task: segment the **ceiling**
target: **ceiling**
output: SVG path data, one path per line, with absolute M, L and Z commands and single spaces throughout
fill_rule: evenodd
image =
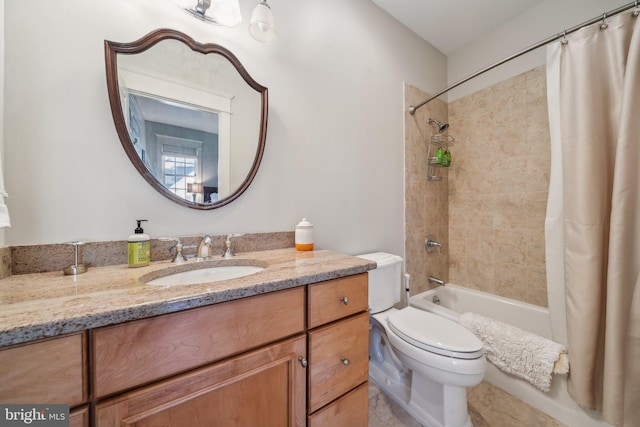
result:
M 544 0 L 372 0 L 373 2 L 443 53 L 449 55 L 478 38 L 542 2 Z

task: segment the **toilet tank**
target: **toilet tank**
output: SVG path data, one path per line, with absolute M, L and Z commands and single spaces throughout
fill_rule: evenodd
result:
M 357 256 L 377 263 L 377 269 L 368 271 L 368 297 L 370 309 L 372 314 L 380 312 L 392 307 L 396 303 L 400 302 L 401 294 L 402 258 L 399 256 L 382 252 L 366 253 Z

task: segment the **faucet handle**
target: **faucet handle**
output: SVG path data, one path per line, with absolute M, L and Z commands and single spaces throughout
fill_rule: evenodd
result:
M 179 239 L 178 238 L 178 242 L 171 249 L 170 247 L 170 251 L 174 248 L 176 249 L 176 253 L 175 256 L 172 261 L 173 262 L 178 264 L 186 262 L 187 260 L 182 251 L 184 248 L 183 244 L 181 243 Z
M 229 234 L 226 239 L 225 244 L 225 249 L 224 253 L 221 257 L 228 259 L 233 257 L 236 255 L 232 252 L 231 245 L 231 240 L 234 235 L 233 234 Z
M 186 257 L 183 255 L 182 251 L 185 247 L 181 242 L 179 238 L 160 237 L 159 240 L 164 241 L 175 241 L 176 243 L 175 245 L 169 248 L 169 252 L 172 252 L 174 248 L 176 253 L 171 262 L 178 263 L 183 263 L 187 261 Z
M 435 236 L 431 235 L 428 235 L 426 240 L 425 241 L 425 246 L 428 254 L 429 253 L 433 253 L 437 247 L 438 253 L 442 253 L 442 245 L 438 242 L 435 240 Z

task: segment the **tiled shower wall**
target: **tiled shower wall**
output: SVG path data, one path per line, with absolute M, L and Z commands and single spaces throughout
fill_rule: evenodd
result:
M 444 177 L 443 181 L 427 181 L 427 145 L 433 129 L 428 124 L 428 119 L 433 118 L 447 123 L 447 104 L 437 99 L 417 110 L 414 116 L 405 110 L 405 248 L 406 270 L 411 276 L 411 294 L 419 293 L 430 288 L 427 281 L 429 274 L 447 282 L 449 260 L 447 244 L 448 238 L 448 205 L 447 168 L 438 168 L 438 173 Z M 415 105 L 427 98 L 431 95 L 405 83 L 405 106 Z M 425 247 L 425 239 L 431 233 L 443 246 L 442 253 L 427 254 Z
M 544 227 L 550 167 L 550 151 L 545 68 L 539 67 L 449 104 L 450 131 L 456 138 L 455 154 L 449 177 L 449 237 L 450 253 L 449 278 L 451 282 L 542 306 L 547 306 L 544 235 Z
M 437 100 L 418 110 L 418 124 L 428 132 L 425 117 L 449 119 L 449 132 L 456 140 L 452 150 L 452 165 L 444 182 L 432 182 L 425 180 L 423 171 L 426 154 L 420 157 L 416 124 L 407 113 L 405 142 L 406 164 L 406 226 L 407 230 L 406 255 L 408 272 L 416 274 L 417 280 L 413 280 L 415 293 L 427 288 L 427 275 L 435 275 L 450 282 L 542 306 L 547 306 L 544 240 L 544 225 L 550 166 L 550 154 L 546 91 L 545 67 L 539 67 L 446 105 Z M 435 232 L 439 239 L 446 243 L 444 256 L 433 258 L 424 251 L 425 232 Z M 426 100 L 427 94 L 410 87 L 406 92 L 408 105 L 418 102 L 412 95 Z M 443 219 L 449 230 L 441 230 Z

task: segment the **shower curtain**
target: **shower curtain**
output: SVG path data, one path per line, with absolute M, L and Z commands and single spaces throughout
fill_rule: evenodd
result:
M 608 20 L 608 28 L 602 30 L 598 24 L 584 28 L 569 36 L 565 45 L 558 43 L 548 48 L 548 96 L 553 160 L 546 234 L 549 284 L 564 283 L 567 335 L 571 366 L 568 386 L 571 397 L 584 408 L 601 410 L 605 420 L 615 425 L 640 426 L 640 19 L 626 12 Z M 562 294 L 561 290 L 550 294 L 550 299 Z

